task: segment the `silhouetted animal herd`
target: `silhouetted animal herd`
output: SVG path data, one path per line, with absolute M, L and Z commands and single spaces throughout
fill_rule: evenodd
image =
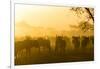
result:
M 68 44 L 70 44 L 75 48 L 73 49 L 86 48 L 91 44 L 93 47 L 94 43 L 94 37 L 92 36 L 88 37 L 84 36 L 81 37 L 77 36 L 72 36 L 71 39 L 67 37 L 60 36 L 56 36 L 55 38 L 55 42 L 53 43 L 55 43 L 55 47 L 54 52 L 61 53 L 59 52 L 64 53 L 66 50 L 66 48 Z M 41 53 L 41 49 L 42 47 L 44 51 L 45 49 L 49 51 L 47 52 L 51 52 L 52 47 L 51 44 L 51 40 L 48 38 L 41 38 L 43 37 L 35 39 L 29 38 L 24 39 L 26 40 L 20 41 L 16 41 L 15 44 L 15 57 L 18 53 L 19 55 L 21 51 L 24 50 L 25 50 L 28 55 L 30 53 L 32 48 L 37 48 L 39 52 L 40 53 Z

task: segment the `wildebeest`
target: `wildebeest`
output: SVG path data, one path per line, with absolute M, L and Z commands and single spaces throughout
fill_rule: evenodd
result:
M 89 37 L 85 36 L 84 35 L 81 39 L 81 46 L 82 48 L 86 48 L 90 41 Z
M 18 54 L 21 54 L 23 56 L 21 53 L 23 50 L 27 52 L 24 53 L 28 55 L 26 56 L 30 56 L 31 54 L 31 49 L 34 48 L 34 49 L 37 48 L 40 55 L 41 51 L 42 53 L 41 48 L 43 48 L 43 50 L 48 50 L 50 53 L 50 41 L 51 40 L 42 38 L 32 39 L 28 38 L 22 41 L 19 41 L 15 42 L 15 56 L 19 53 L 17 52 L 21 52 Z M 45 52 L 44 51 L 44 53 L 45 53 Z
M 62 36 L 57 36 L 56 39 L 56 46 L 55 51 L 58 53 L 64 54 L 65 52 L 66 42 L 63 38 Z
M 80 37 L 78 36 L 73 36 L 72 39 L 72 43 L 75 48 L 76 49 L 80 47 Z
M 94 44 L 94 36 L 90 36 L 90 40 L 92 44 L 93 46 Z
M 39 50 L 39 45 L 37 40 L 28 39 L 24 39 L 26 40 L 20 41 L 15 42 L 15 56 L 16 54 L 17 56 L 18 52 L 21 52 L 18 54 L 20 54 L 23 56 L 23 54 L 21 54 L 22 51 L 25 50 L 25 53 L 24 54 L 27 54 L 28 57 L 31 53 L 31 50 L 34 46 L 34 48 L 38 48 Z
M 36 39 L 38 40 L 39 47 L 40 49 L 40 53 L 41 51 L 41 47 L 44 51 L 47 50 L 50 52 L 51 48 L 50 47 L 50 40 L 48 39 L 40 38 Z

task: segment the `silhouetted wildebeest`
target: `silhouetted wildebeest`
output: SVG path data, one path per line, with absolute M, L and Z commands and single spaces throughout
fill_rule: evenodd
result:
M 90 36 L 90 40 L 92 44 L 93 46 L 94 44 L 94 36 Z
M 17 55 L 19 51 L 19 55 L 20 54 L 23 56 L 21 53 L 23 50 L 27 52 L 23 53 L 28 55 L 26 56 L 30 56 L 31 54 L 31 49 L 35 48 L 33 49 L 38 48 L 38 52 L 40 53 L 41 52 L 41 48 L 42 46 L 43 50 L 48 50 L 50 53 L 50 40 L 49 39 L 39 38 L 37 39 L 26 39 L 22 41 L 19 41 L 15 42 L 15 55 Z M 45 53 L 45 52 L 44 51 L 44 53 Z
M 88 45 L 90 41 L 89 37 L 85 36 L 84 35 L 81 39 L 81 46 L 82 48 L 86 48 Z
M 23 43 L 22 45 L 22 41 L 18 41 L 16 42 L 15 43 L 15 49 L 14 47 L 15 51 L 15 56 L 17 57 L 19 52 L 21 51 Z
M 55 51 L 58 53 L 63 53 L 61 54 L 65 53 L 66 42 L 63 38 L 62 36 L 57 36 L 56 39 L 56 46 Z
M 44 51 L 45 49 L 49 51 L 49 53 L 51 49 L 50 46 L 50 40 L 48 39 L 40 38 L 36 39 L 38 40 L 39 48 L 40 48 L 40 52 L 41 52 L 41 48 L 43 48 Z
M 78 36 L 73 36 L 72 39 L 72 43 L 73 45 L 76 49 L 80 47 L 80 37 Z
M 64 39 L 66 42 L 66 49 L 69 50 L 67 49 L 71 48 L 71 43 L 72 45 L 71 40 L 71 38 L 66 36 L 65 35 Z
M 39 45 L 38 40 L 34 39 L 31 40 L 25 40 L 24 42 L 24 46 L 26 49 L 28 54 L 31 54 L 31 49 L 34 48 L 38 48 L 39 51 Z
M 24 49 L 25 52 L 23 53 L 29 55 L 31 54 L 31 49 L 34 47 L 39 49 L 39 45 L 37 40 L 28 39 L 24 39 L 26 40 L 20 41 L 15 42 L 15 55 L 19 54 L 23 56 L 23 54 L 21 53 Z

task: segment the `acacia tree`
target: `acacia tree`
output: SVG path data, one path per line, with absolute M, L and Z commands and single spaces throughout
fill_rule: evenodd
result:
M 94 28 L 94 9 L 93 8 L 81 7 L 75 7 L 70 9 L 73 11 L 74 11 L 76 15 L 80 18 L 81 18 L 83 14 L 87 14 L 85 17 L 86 19 L 80 22 L 78 26 L 72 26 L 70 27 L 77 28 L 78 28 L 84 32 L 85 32 L 89 30 L 93 30 Z M 89 21 L 92 20 L 92 23 L 90 25 Z

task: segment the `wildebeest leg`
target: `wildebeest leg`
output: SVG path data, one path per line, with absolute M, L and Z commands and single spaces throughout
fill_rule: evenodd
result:
M 31 55 L 31 48 L 29 48 L 28 50 L 29 58 Z
M 38 48 L 38 53 L 39 55 L 41 51 L 40 50 L 40 45 Z
M 51 47 L 49 45 L 49 54 L 51 51 Z

